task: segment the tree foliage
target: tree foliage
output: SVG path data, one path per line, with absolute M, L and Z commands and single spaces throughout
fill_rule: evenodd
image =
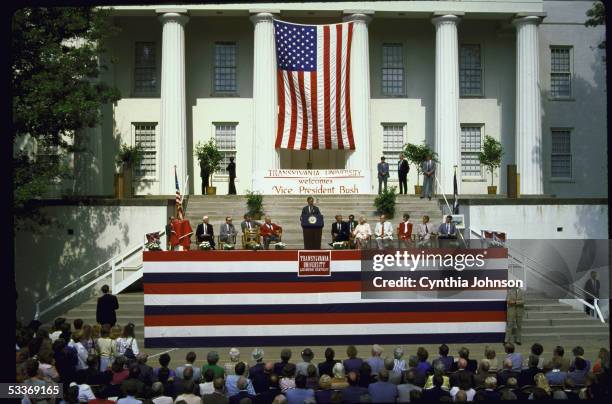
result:
M 413 144 L 409 143 L 405 145 L 403 154 L 404 153 L 407 159 L 410 163 L 414 164 L 417 170 L 417 186 L 419 183 L 420 177 L 422 173 L 421 164 L 425 161 L 427 157 L 431 155 L 433 161 L 437 161 L 437 153 L 434 152 L 425 141 L 421 145 Z
M 483 146 L 483 151 L 479 152 L 478 157 L 481 164 L 484 165 L 491 174 L 491 187 L 494 183 L 494 170 L 501 166 L 501 161 L 503 154 L 503 148 L 501 143 L 494 138 L 487 135 L 485 138 Z
M 220 164 L 223 159 L 223 156 L 219 150 L 215 140 L 216 139 L 210 138 L 208 142 L 203 142 L 201 141 L 196 144 L 195 150 L 195 154 L 200 162 L 204 167 L 209 174 L 210 178 L 217 171 L 220 169 Z M 212 184 L 212 181 L 209 183 Z
M 120 98 L 119 90 L 96 80 L 104 67 L 98 57 L 104 53 L 109 39 L 118 31 L 113 27 L 106 11 L 89 7 L 38 7 L 19 9 L 13 16 L 11 46 L 11 74 L 13 141 L 28 135 L 36 142 L 39 153 L 33 160 L 20 150 L 14 150 L 13 161 L 15 172 L 13 189 L 16 212 L 25 208 L 27 201 L 44 197 L 52 183 L 67 172 L 63 163 L 65 154 L 74 151 L 71 140 L 79 129 L 95 127 L 101 120 L 100 108 L 104 103 L 114 102 Z
M 586 12 L 587 19 L 585 22 L 585 26 L 590 27 L 595 27 L 601 25 L 606 25 L 606 20 L 605 7 L 603 3 L 599 1 L 593 3 L 592 7 Z M 605 49 L 606 45 L 606 41 L 602 41 L 598 47 L 601 49 Z

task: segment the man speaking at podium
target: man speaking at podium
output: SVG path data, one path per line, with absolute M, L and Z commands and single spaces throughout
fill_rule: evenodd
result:
M 310 195 L 307 199 L 307 205 L 302 210 L 300 221 L 303 230 L 304 244 L 304 249 L 320 249 L 323 224 L 323 217 L 318 207 L 314 205 L 314 198 Z

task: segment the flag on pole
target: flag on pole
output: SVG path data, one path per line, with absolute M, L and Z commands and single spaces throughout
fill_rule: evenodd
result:
M 455 166 L 453 183 L 454 193 L 453 212 L 453 214 L 458 214 L 459 212 L 458 190 L 456 168 Z
M 175 175 L 176 196 L 175 200 L 176 208 L 176 217 L 182 220 L 184 215 L 182 203 L 182 196 L 180 192 L 179 182 L 176 170 L 176 166 L 174 167 Z
M 353 22 L 325 25 L 311 25 L 295 24 L 274 20 L 277 68 L 278 106 L 277 134 L 275 148 L 298 150 L 327 149 L 355 149 L 350 111 L 350 57 L 353 32 Z

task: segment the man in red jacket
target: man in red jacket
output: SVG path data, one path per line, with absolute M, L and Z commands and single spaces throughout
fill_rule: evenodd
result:
M 265 216 L 265 223 L 260 226 L 260 235 L 263 239 L 265 249 L 268 249 L 271 241 L 279 242 L 282 234 L 282 228 L 279 226 L 271 222 L 271 218 L 269 216 Z

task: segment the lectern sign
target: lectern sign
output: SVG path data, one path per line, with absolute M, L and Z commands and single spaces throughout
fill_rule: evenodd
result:
M 298 251 L 298 276 L 331 276 L 331 251 L 310 251 Z

